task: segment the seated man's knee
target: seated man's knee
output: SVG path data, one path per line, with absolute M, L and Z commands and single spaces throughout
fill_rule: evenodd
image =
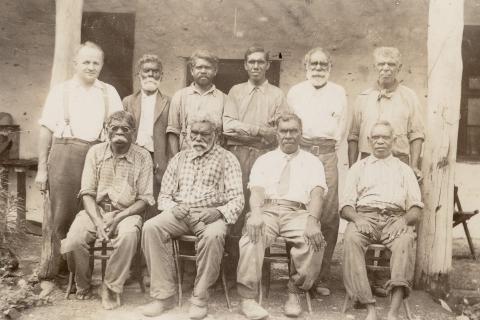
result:
M 224 225 L 219 225 L 211 224 L 206 228 L 201 237 L 201 239 L 207 243 L 216 242 L 224 242 L 225 237 L 226 233 L 226 229 Z
M 350 222 L 347 226 L 343 238 L 345 244 L 355 244 L 359 242 L 362 236 L 361 235 L 356 228 L 356 226 L 352 223 Z

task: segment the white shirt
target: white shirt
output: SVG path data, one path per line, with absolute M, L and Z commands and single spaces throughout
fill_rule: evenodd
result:
M 291 87 L 287 95 L 287 100 L 288 104 L 301 119 L 303 124 L 303 135 L 307 138 L 322 138 L 333 139 L 339 142 L 342 141 L 346 134 L 348 118 L 346 93 L 343 87 L 332 82 L 328 82 L 322 87 L 317 89 L 307 80 Z
M 64 114 L 64 96 L 68 91 L 68 96 L 67 100 L 70 120 L 70 127 L 74 137 L 88 141 L 93 141 L 98 139 L 103 127 L 103 122 L 106 119 L 103 92 L 104 85 L 106 87 L 110 114 L 116 111 L 123 110 L 123 106 L 120 98 L 115 88 L 96 79 L 94 83 L 91 87 L 86 88 L 73 78 L 57 85 L 52 88 L 47 97 L 39 123 L 53 132 L 53 136 L 58 138 L 62 137 L 72 137 L 71 133 L 66 126 Z
M 156 105 L 157 92 L 151 95 L 146 95 L 142 90 L 141 109 L 141 113 L 140 117 L 138 130 L 136 144 L 142 146 L 148 150 L 148 151 L 153 152 L 154 150 L 153 137 L 154 115 L 155 103 Z
M 310 153 L 300 149 L 297 154 L 290 160 L 290 182 L 288 191 L 285 195 L 279 196 L 277 192 L 280 181 L 281 174 L 287 163 L 287 159 L 290 155 L 285 154 L 278 148 L 259 157 L 254 164 L 251 171 L 249 184 L 249 188 L 256 187 L 261 187 L 265 189 L 265 195 L 266 199 L 279 199 L 300 202 L 306 205 L 310 202 L 310 193 L 316 187 L 322 187 L 324 190 L 324 195 L 328 191 L 325 178 L 324 168 L 320 160 Z

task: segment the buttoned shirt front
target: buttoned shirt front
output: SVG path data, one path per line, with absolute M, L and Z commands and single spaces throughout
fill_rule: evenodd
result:
M 136 144 L 145 148 L 150 152 L 154 152 L 153 137 L 154 116 L 154 112 L 157 96 L 157 90 L 154 94 L 146 95 L 142 90 L 141 97 L 141 109 Z
M 73 78 L 53 87 L 47 97 L 39 123 L 53 132 L 53 136 L 58 138 L 65 137 L 73 137 L 88 141 L 93 141 L 98 139 L 103 127 L 103 123 L 108 115 L 105 115 L 104 90 L 106 90 L 108 105 L 108 114 L 124 109 L 120 98 L 114 87 L 95 79 L 94 84 L 86 89 L 77 79 Z M 70 131 L 66 125 L 65 121 L 64 103 L 68 104 L 69 122 Z
M 349 141 L 358 141 L 359 151 L 361 152 L 372 153 L 367 138 L 370 134 L 371 127 L 378 121 L 388 121 L 393 127 L 396 138 L 392 152 L 396 154 L 410 155 L 410 142 L 416 139 L 424 139 L 424 128 L 419 101 L 414 91 L 402 85 L 397 85 L 393 91 L 387 92 L 376 87 L 368 90 L 359 95 L 356 102 L 351 129 L 348 138 Z
M 347 102 L 345 90 L 341 86 L 329 81 L 322 87 L 317 89 L 307 80 L 293 86 L 289 91 L 287 95 L 287 101 L 289 105 L 297 115 L 301 118 L 303 125 L 303 135 L 307 138 L 323 138 L 336 140 L 337 142 L 342 141 L 346 134 L 348 118 L 347 109 Z
M 191 208 L 196 207 L 202 208 L 207 207 L 215 207 L 221 212 L 225 220 L 229 224 L 234 224 L 244 205 L 244 201 L 242 183 L 242 176 L 239 162 L 233 154 L 217 145 L 206 153 L 199 155 L 192 149 L 185 150 L 176 154 L 169 163 L 161 184 L 161 189 L 158 200 L 158 209 L 163 210 L 171 209 L 179 204 L 184 204 Z M 223 186 L 220 185 L 223 180 Z
M 172 98 L 169 111 L 167 131 L 179 135 L 182 143 L 186 137 L 189 120 L 193 116 L 202 117 L 202 115 L 206 115 L 211 119 L 217 122 L 218 127 L 221 128 L 222 122 L 222 117 L 227 96 L 213 85 L 206 93 L 201 93 L 196 87 L 194 81 L 191 85 L 176 92 Z
M 345 187 L 342 198 L 340 202 L 340 208 L 347 206 L 351 206 L 354 208 L 362 207 L 382 209 L 397 211 L 407 211 L 414 206 L 423 207 L 420 190 L 417 180 L 413 171 L 410 167 L 392 155 L 384 159 L 380 159 L 371 155 L 353 164 L 348 172 Z
M 283 152 L 278 148 L 259 157 L 254 164 L 251 171 L 249 183 L 249 188 L 258 187 L 264 188 L 266 199 L 279 199 L 299 202 L 307 205 L 310 201 L 310 193 L 316 187 L 321 187 L 324 191 L 324 195 L 328 191 L 325 179 L 324 167 L 319 159 L 310 153 L 300 149 L 293 157 Z M 282 172 L 286 165 L 289 157 L 290 165 L 290 182 L 288 192 L 283 195 L 277 194 Z
M 132 144 L 126 154 L 119 156 L 114 156 L 111 150 L 109 142 L 104 142 L 91 147 L 87 154 L 82 175 L 81 190 L 78 196 L 89 195 L 95 198 L 97 203 L 108 197 L 114 206 L 119 209 L 124 209 L 130 207 L 136 200 L 142 200 L 151 205 L 155 204 L 153 196 L 153 167 L 150 154 L 144 149 L 136 145 Z
M 276 119 L 280 114 L 290 110 L 286 102 L 286 99 L 281 89 L 271 84 L 266 81 L 259 86 L 255 86 L 251 82 L 247 82 L 235 85 L 231 89 L 227 97 L 223 118 L 224 133 L 228 136 L 257 136 L 259 131 L 260 127 L 267 126 L 273 127 Z M 229 141 L 228 144 L 235 144 Z

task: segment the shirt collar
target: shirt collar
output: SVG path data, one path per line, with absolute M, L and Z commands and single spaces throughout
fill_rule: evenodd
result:
M 83 86 L 79 79 L 75 76 L 73 78 L 72 76 L 71 82 L 74 87 L 83 87 Z M 95 87 L 102 89 L 103 87 L 103 85 L 101 81 L 97 79 L 96 78 L 92 86 Z
M 156 90 L 154 94 L 150 95 L 145 94 L 143 90 L 141 90 L 141 93 L 142 99 L 156 99 L 156 97 L 159 92 L 157 89 L 157 92 Z
M 396 79 L 395 82 L 392 87 L 388 89 L 384 89 L 379 86 L 378 82 L 375 83 L 375 85 L 374 89 L 379 92 L 378 96 L 378 100 L 385 98 L 390 99 L 398 87 L 399 85 L 399 83 Z
M 392 154 L 391 153 L 388 157 L 381 159 L 376 157 L 372 154 L 367 158 L 367 162 L 371 164 L 378 162 L 391 162 L 394 158 Z
M 129 150 L 124 154 L 117 157 L 120 158 L 124 158 L 129 162 L 133 164 L 134 157 L 133 154 L 133 142 L 130 146 Z M 113 158 L 113 153 L 111 149 L 111 143 L 109 142 L 105 152 L 104 160 L 105 159 Z
M 325 82 L 324 85 L 319 88 L 316 88 L 311 81 L 307 79 L 306 81 L 309 88 L 310 88 L 314 91 L 316 92 L 320 91 L 328 86 L 329 82 L 330 81 Z
M 299 155 L 300 151 L 300 146 L 295 152 L 291 154 L 287 154 L 283 152 L 280 148 L 279 146 L 277 149 L 277 150 L 281 156 L 283 158 L 288 161 L 289 160 L 291 160 Z
M 189 94 L 196 94 L 203 95 L 212 94 L 215 98 L 216 94 L 216 87 L 213 83 L 211 87 L 211 88 L 204 93 L 201 93 L 195 85 L 195 82 L 192 82 L 190 86 L 188 88 L 190 89 L 188 93 Z
M 217 144 L 215 143 L 212 147 L 212 148 L 201 154 L 196 153 L 191 147 L 189 150 L 187 156 L 188 161 L 192 161 L 197 158 L 204 158 L 216 152 L 217 149 L 219 148 Z
M 266 89 L 267 89 L 268 85 L 269 84 L 267 78 L 261 85 L 257 86 L 256 86 L 250 82 L 250 80 L 247 81 L 247 90 L 250 95 L 254 90 L 256 88 L 257 88 L 261 91 L 259 92 L 265 93 Z

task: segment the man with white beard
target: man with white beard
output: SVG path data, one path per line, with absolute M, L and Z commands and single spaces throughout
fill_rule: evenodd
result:
M 348 125 L 348 115 L 346 94 L 343 87 L 330 81 L 329 78 L 332 65 L 330 54 L 322 48 L 318 47 L 312 49 L 305 55 L 304 62 L 307 80 L 292 87 L 287 94 L 287 103 L 303 122 L 303 133 L 300 143 L 302 148 L 312 153 L 320 159 L 324 168 L 328 191 L 325 195 L 323 203 L 323 209 L 320 217 L 321 231 L 327 243 L 323 257 L 321 271 L 315 286 L 317 294 L 324 295 L 329 295 L 330 291 L 325 285 L 324 281 L 329 278 L 330 265 L 338 235 L 339 222 L 338 205 L 338 173 L 337 164 L 338 160 L 336 150 L 345 137 Z
M 153 187 L 154 195 L 155 199 L 158 195 L 162 178 L 167 166 L 168 158 L 166 132 L 170 102 L 170 98 L 160 92 L 159 87 L 163 75 L 162 64 L 157 55 L 151 54 L 144 54 L 137 63 L 138 69 L 138 77 L 141 87 L 138 91 L 131 95 L 124 98 L 123 103 L 126 110 L 134 115 L 136 122 L 136 129 L 134 139 L 136 144 L 143 147 L 149 151 L 152 156 L 154 172 Z M 148 209 L 147 219 L 153 217 L 157 212 L 156 206 L 150 206 Z

